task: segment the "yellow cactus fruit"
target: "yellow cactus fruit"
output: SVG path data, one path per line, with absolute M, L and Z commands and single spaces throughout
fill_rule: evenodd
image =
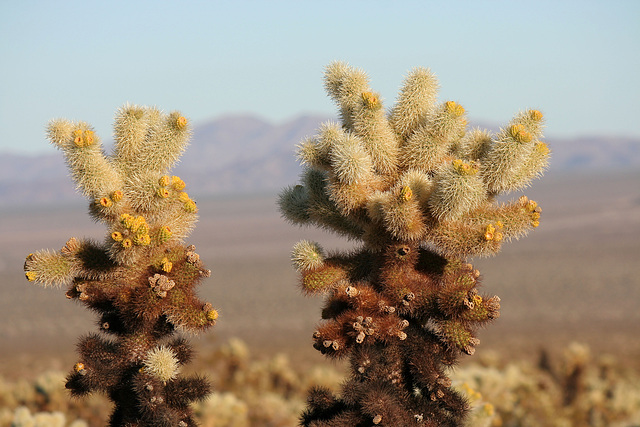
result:
M 541 121 L 543 118 L 543 114 L 538 110 L 529 110 L 529 115 L 532 120 L 537 121 Z
M 83 363 L 79 362 L 74 365 L 74 371 L 79 373 L 80 372 L 84 370 L 85 370 L 85 365 Z
M 529 212 L 534 212 L 538 206 L 536 201 L 531 200 L 527 203 L 526 208 L 526 210 Z
M 178 129 L 182 129 L 186 127 L 188 122 L 187 119 L 183 116 L 179 116 L 176 120 L 175 124 Z
M 123 192 L 119 190 L 115 190 L 111 195 L 111 199 L 114 201 L 112 202 L 119 202 L 123 197 Z
M 545 143 L 541 142 L 537 144 L 536 145 L 535 147 L 538 152 L 544 156 L 546 156 L 549 154 L 550 150 L 548 147 L 549 146 Z
M 107 208 L 112 206 L 113 204 L 111 199 L 107 197 L 103 197 L 99 199 L 98 203 L 102 206 Z
M 185 203 L 184 202 L 184 207 L 185 211 L 190 212 L 188 213 L 193 213 L 197 212 L 197 208 L 195 202 L 191 200 L 190 200 Z
M 135 231 L 136 234 L 139 235 L 148 235 L 149 233 L 149 227 L 145 222 L 139 225 L 138 225 Z
M 413 193 L 412 189 L 408 186 L 403 186 L 400 192 L 400 196 L 401 200 L 407 202 L 413 199 Z
M 535 229 L 536 228 L 539 226 L 540 222 L 538 220 L 534 220 L 532 223 L 532 225 Z
M 120 221 L 123 226 L 129 229 L 133 226 L 134 220 L 135 219 L 132 215 L 128 214 L 125 213 L 120 216 Z
M 133 241 L 129 238 L 128 238 L 121 240 L 121 244 L 123 248 L 129 248 L 133 245 Z
M 171 177 L 167 175 L 163 175 L 159 180 L 159 185 L 163 187 L 170 185 L 171 181 Z
M 157 190 L 157 195 L 162 198 L 168 198 L 170 194 L 169 190 L 163 187 L 162 187 Z
M 94 132 L 90 130 L 82 131 L 81 129 L 77 129 L 73 131 L 74 143 L 77 147 L 82 147 L 89 146 L 93 144 L 95 140 Z
M 480 169 L 476 163 L 468 163 L 460 159 L 456 159 L 452 163 L 457 172 L 461 175 L 469 175 L 467 176 L 476 175 Z
M 188 193 L 184 192 L 180 192 L 178 196 L 178 200 L 184 203 L 190 201 L 190 197 L 189 197 Z
M 145 246 L 150 244 L 150 236 L 147 234 L 139 234 L 141 235 L 136 235 L 133 240 L 135 244 L 141 246 Z
M 509 130 L 510 135 L 514 138 L 517 138 L 517 135 L 521 132 L 525 131 L 524 126 L 521 124 L 515 124 L 510 127 Z
M 465 113 L 465 109 L 459 104 L 454 101 L 447 101 L 445 104 L 445 108 L 447 112 L 452 114 L 456 117 L 460 117 L 461 116 Z
M 510 127 L 509 132 L 510 136 L 515 140 L 519 142 L 526 143 L 530 142 L 533 138 L 532 133 L 527 132 L 522 124 L 515 124 Z
M 138 216 L 136 217 L 132 217 L 131 221 L 129 221 L 130 225 L 127 226 L 132 232 L 140 234 L 144 234 L 148 233 L 148 227 L 145 220 L 143 216 Z
M 362 98 L 364 103 L 366 107 L 373 109 L 376 109 L 381 107 L 381 103 L 379 98 L 375 93 L 371 92 L 363 92 L 362 94 Z
M 84 145 L 83 134 L 82 130 L 78 129 L 74 131 L 73 132 L 74 139 L 74 143 L 77 147 L 81 147 Z
M 111 238 L 115 241 L 119 242 L 123 240 L 123 236 L 121 232 L 115 231 L 111 233 Z
M 484 237 L 486 241 L 494 240 L 496 231 L 495 227 L 491 224 L 490 224 L 486 226 Z
M 498 232 L 496 232 L 494 236 L 494 241 L 498 242 L 502 241 L 504 237 L 502 233 Z
M 163 243 L 170 239 L 172 235 L 172 233 L 169 227 L 167 226 L 163 226 L 159 228 L 158 233 L 158 240 L 162 243 Z
M 171 272 L 173 265 L 173 264 L 168 258 L 164 257 L 161 262 L 161 268 L 163 271 L 168 273 Z
M 172 179 L 171 185 L 174 190 L 179 191 L 183 190 L 184 189 L 186 185 L 184 181 L 177 176 L 173 176 Z
M 206 312 L 206 317 L 208 321 L 214 321 L 218 319 L 219 315 L 219 313 L 214 309 L 212 309 Z
M 84 132 L 84 145 L 87 146 L 92 145 L 94 141 L 94 132 L 90 130 L 88 130 Z
M 37 273 L 32 271 L 28 271 L 30 272 L 26 272 L 25 275 L 28 281 L 31 282 L 35 281 L 37 278 Z

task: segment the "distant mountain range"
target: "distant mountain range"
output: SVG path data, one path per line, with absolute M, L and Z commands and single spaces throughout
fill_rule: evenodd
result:
M 273 124 L 253 116 L 239 115 L 220 118 L 196 125 L 190 147 L 186 151 L 181 161 L 172 172 L 187 181 L 189 194 L 201 197 L 205 196 L 273 192 L 296 181 L 301 170 L 295 156 L 295 147 L 304 137 L 314 135 L 320 123 L 327 121 L 331 117 L 307 115 L 279 124 Z M 76 193 L 60 152 L 39 155 L 23 155 L 0 153 L 0 199 L 3 207 L 46 204 L 83 199 Z M 640 138 L 587 136 L 569 139 L 546 138 L 552 150 L 551 173 L 586 171 L 602 171 L 616 169 L 640 169 Z

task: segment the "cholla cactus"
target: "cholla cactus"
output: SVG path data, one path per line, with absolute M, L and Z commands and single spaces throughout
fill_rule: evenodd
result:
M 195 286 L 211 272 L 205 269 L 194 247 L 181 244 L 197 221 L 197 206 L 185 191 L 185 184 L 179 177 L 166 174 L 179 158 L 188 142 L 190 131 L 186 118 L 176 112 L 167 115 L 156 109 L 127 105 L 118 112 L 115 123 L 115 153 L 105 157 L 97 136 L 88 124 L 57 120 L 48 125 L 49 140 L 65 153 L 69 169 L 79 188 L 90 201 L 90 214 L 109 228 L 103 243 L 73 238 L 58 252 L 41 251 L 28 255 L 24 266 L 28 280 L 47 286 L 68 286 L 67 297 L 79 301 L 100 315 L 100 330 L 112 339 L 94 333 L 82 338 L 78 346 L 80 357 L 67 379 L 66 387 L 77 397 L 96 390 L 106 392 L 115 405 L 110 421 L 110 426 L 195 426 L 189 404 L 206 396 L 210 388 L 207 380 L 197 377 L 179 378 L 180 367 L 190 360 L 193 351 L 183 338 L 170 339 L 176 328 L 192 332 L 204 330 L 215 324 L 218 314 L 211 304 L 202 302 L 195 296 Z
M 495 135 L 483 130 L 468 131 L 464 107 L 453 101 L 436 104 L 437 79 L 428 69 L 416 68 L 407 76 L 394 107 L 386 115 L 379 95 L 370 90 L 366 73 L 339 61 L 329 65 L 325 73 L 325 87 L 340 109 L 341 123 L 325 123 L 316 136 L 300 143 L 297 153 L 304 167 L 301 184 L 284 189 L 278 202 L 284 217 L 294 224 L 314 224 L 361 242 L 363 246 L 349 253 L 326 254 L 318 243 L 303 241 L 294 246 L 293 262 L 302 275 L 301 288 L 307 294 L 326 294 L 321 323 L 313 336 L 315 348 L 331 358 L 349 358 L 352 372 L 339 398 L 324 388 L 312 389 L 302 423 L 307 426 L 397 425 L 450 426 L 462 424 L 468 404 L 452 387 L 446 372 L 462 352 L 472 354 L 479 341 L 474 334 L 478 327 L 499 316 L 499 299 L 478 294 L 479 272 L 464 260 L 468 257 L 496 254 L 504 241 L 522 236 L 539 224 L 540 207 L 523 196 L 511 203 L 497 203 L 498 194 L 521 189 L 546 168 L 549 151 L 542 138 L 542 114 L 536 110 L 523 111 Z

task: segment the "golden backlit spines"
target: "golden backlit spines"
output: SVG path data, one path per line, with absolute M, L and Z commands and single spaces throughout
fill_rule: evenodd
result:
M 369 424 L 409 425 L 416 422 L 432 425 L 463 425 L 467 407 L 446 376 L 443 367 L 452 365 L 460 353 L 473 354 L 478 343 L 476 329 L 499 316 L 500 298 L 478 294 L 479 272 L 463 261 L 465 257 L 495 255 L 504 242 L 521 237 L 539 224 L 540 208 L 526 198 L 504 204 L 497 201 L 498 194 L 519 189 L 541 174 L 548 157 L 548 147 L 541 141 L 542 115 L 537 109 L 519 113 L 497 134 L 481 129 L 469 131 L 465 108 L 456 101 L 436 102 L 437 81 L 427 69 L 414 69 L 405 80 L 396 104 L 385 114 L 380 95 L 370 90 L 366 74 L 339 61 L 326 67 L 325 88 L 340 110 L 341 124 L 324 125 L 316 136 L 304 140 L 297 148 L 303 171 L 300 184 L 286 188 L 280 196 L 279 205 L 284 217 L 296 225 L 312 224 L 342 234 L 363 244 L 352 252 L 326 256 L 318 244 L 303 241 L 296 245 L 291 258 L 300 274 L 300 288 L 304 293 L 326 295 L 321 324 L 313 335 L 315 349 L 332 358 L 349 358 L 352 369 L 340 396 L 312 391 L 301 425 L 332 424 L 348 418 L 350 425 Z
M 387 228 L 379 232 L 397 237 L 401 235 L 424 238 L 427 244 L 430 234 L 423 227 L 437 229 L 442 221 L 456 221 L 470 211 L 492 203 L 498 193 L 521 188 L 540 175 L 546 166 L 549 152 L 545 143 L 539 141 L 542 115 L 538 110 L 527 110 L 516 115 L 509 125 L 496 135 L 480 130 L 466 131 L 467 122 L 465 109 L 457 101 L 435 102 L 436 78 L 422 68 L 411 74 L 396 104 L 388 115 L 384 115 L 380 95 L 370 90 L 364 73 L 343 63 L 333 63 L 326 69 L 325 82 L 331 97 L 350 114 L 349 118 L 342 117 L 342 125 L 332 123 L 323 125 L 317 135 L 302 142 L 298 148 L 298 156 L 307 171 L 323 171 L 321 190 L 312 190 L 303 183 L 281 196 L 280 205 L 288 208 L 296 222 L 314 222 L 324 227 L 336 227 L 336 232 L 359 230 L 356 237 L 370 242 L 379 241 L 383 236 L 372 235 L 377 228 L 368 221 L 378 221 Z M 408 215 L 413 219 L 400 226 L 399 208 L 407 209 L 408 204 L 391 207 L 395 192 L 410 178 L 410 189 L 416 192 L 417 202 Z M 399 111 L 415 116 L 402 125 Z M 400 233 L 408 224 L 413 224 L 411 234 Z M 448 253 L 457 243 L 442 250 Z M 394 126 L 407 128 L 399 133 Z M 323 200 L 320 206 L 312 200 Z M 469 254 L 471 246 L 462 252 Z M 320 198 L 312 195 L 324 193 Z M 493 245 L 495 251 L 501 245 Z M 323 208 L 317 212 L 315 206 Z
M 102 244 L 70 239 L 59 252 L 39 251 L 27 256 L 24 267 L 27 280 L 46 286 L 68 285 L 67 298 L 76 300 L 100 315 L 101 332 L 112 336 L 110 340 L 94 334 L 81 339 L 79 347 L 80 361 L 68 375 L 66 386 L 74 396 L 81 396 L 97 390 L 105 392 L 114 403 L 114 415 L 122 425 L 156 425 L 158 419 L 171 420 L 172 425 L 195 425 L 189 403 L 209 394 L 209 385 L 201 378 L 178 378 L 180 367 L 188 361 L 191 349 L 184 340 L 166 341 L 177 328 L 197 333 L 213 326 L 218 318 L 217 310 L 197 298 L 194 286 L 210 275 L 192 246 L 185 248 L 182 244 L 197 220 L 195 201 L 185 192 L 186 184 L 180 177 L 168 175 L 169 169 L 181 155 L 188 141 L 190 127 L 186 117 L 176 112 L 165 114 L 157 109 L 126 105 L 116 115 L 114 155 L 106 156 L 97 136 L 88 124 L 59 120 L 49 123 L 48 135 L 52 142 L 63 151 L 75 182 L 89 199 L 90 215 L 109 226 Z

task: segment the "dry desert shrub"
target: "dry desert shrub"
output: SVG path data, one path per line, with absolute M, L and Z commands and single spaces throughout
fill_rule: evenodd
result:
M 469 415 L 465 425 L 470 427 L 533 426 L 629 427 L 640 424 L 640 374 L 620 365 L 612 355 L 598 356 L 590 354 L 589 348 L 581 344 L 573 343 L 554 358 L 543 351 L 538 362 L 501 360 L 499 355 L 483 354 L 476 363 L 459 367 L 451 373 L 452 387 L 467 399 L 470 405 Z M 345 378 L 345 371 L 322 365 L 300 370 L 283 355 L 255 358 L 242 341 L 233 340 L 220 347 L 199 369 L 213 380 L 218 387 L 207 399 L 191 407 L 203 427 L 288 427 L 297 425 L 299 414 L 306 404 L 306 393 L 309 388 L 322 386 L 337 392 Z M 110 410 L 110 404 L 103 396 L 97 395 L 81 401 L 69 400 L 64 390 L 64 372 L 44 371 L 30 380 L 24 379 L 11 382 L 0 377 L 0 426 L 37 426 L 34 421 L 42 420 L 66 427 L 100 426 Z

